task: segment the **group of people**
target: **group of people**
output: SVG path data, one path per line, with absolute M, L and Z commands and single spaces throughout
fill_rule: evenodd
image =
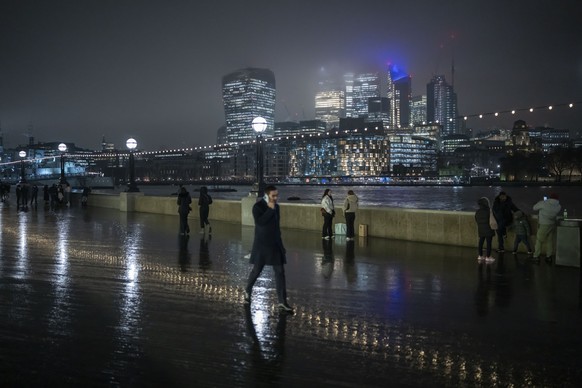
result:
M 524 244 L 528 253 L 534 260 L 539 261 L 543 249 L 545 246 L 546 258 L 547 263 L 552 263 L 554 252 L 554 241 L 558 214 L 561 210 L 558 194 L 553 193 L 539 201 L 533 206 L 533 210 L 538 212 L 538 226 L 536 237 L 535 248 L 533 252 L 529 238 L 533 233 L 527 215 L 514 204 L 511 197 L 502 191 L 495 199 L 492 207 L 488 198 L 483 197 L 478 200 L 479 209 L 475 213 L 479 239 L 478 246 L 478 262 L 494 263 L 495 259 L 491 254 L 493 237 L 497 234 L 498 247 L 497 251 L 501 253 L 505 252 L 505 242 L 508 228 L 512 227 L 515 235 L 512 253 L 517 254 L 520 242 Z
M 179 231 L 180 235 L 188 235 L 190 232 L 188 221 L 188 216 L 192 209 L 191 205 L 192 199 L 189 193 L 185 187 L 181 186 L 177 198 L 178 211 L 180 218 L 180 224 Z M 208 189 L 204 185 L 200 190 L 199 200 L 198 200 L 200 224 L 200 233 L 204 235 L 207 227 L 209 235 L 213 232 L 209 222 L 209 208 L 213 201 L 211 197 L 208 193 Z
M 46 185 L 42 186 L 42 199 L 45 205 L 53 207 L 59 205 L 70 206 L 71 202 L 71 195 L 72 189 L 69 183 L 55 183 L 50 186 Z M 17 209 L 26 211 L 30 207 L 35 208 L 38 204 L 38 198 L 40 189 L 38 185 L 34 183 L 20 182 L 15 187 L 15 192 Z M 9 183 L 0 183 L 0 198 L 2 202 L 8 201 L 11 187 Z M 88 198 L 91 189 L 84 186 L 81 200 L 82 206 L 87 206 Z
M 322 239 L 328 240 L 334 237 L 334 234 L 332 229 L 333 223 L 333 219 L 336 214 L 331 189 L 325 189 L 324 193 L 321 200 L 321 213 L 324 219 L 322 230 Z M 344 200 L 342 210 L 343 210 L 346 222 L 346 240 L 349 241 L 354 239 L 355 233 L 354 225 L 355 221 L 355 216 L 359 206 L 359 200 L 353 190 L 349 190 L 346 199 Z

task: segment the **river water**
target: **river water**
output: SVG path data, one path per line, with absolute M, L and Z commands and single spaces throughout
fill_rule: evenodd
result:
M 481 197 L 486 196 L 492 201 L 501 191 L 505 191 L 519 208 L 529 214 L 533 213 L 533 205 L 552 192 L 558 193 L 561 206 L 567 209 L 569 217 L 582 218 L 582 186 L 538 186 L 526 187 L 476 186 L 320 186 L 298 185 L 282 185 L 278 187 L 280 194 L 280 202 L 284 203 L 288 202 L 312 204 L 319 203 L 325 187 L 331 189 L 336 206 L 341 206 L 349 189 L 353 190 L 359 198 L 360 206 L 367 207 L 388 207 L 422 209 L 465 211 L 472 211 L 477 209 L 477 200 Z M 212 198 L 237 200 L 249 194 L 251 186 L 231 186 L 237 191 L 229 192 L 211 192 Z M 175 194 L 177 190 L 176 186 L 140 186 L 140 190 L 147 195 L 168 196 Z M 185 186 L 194 198 L 198 195 L 195 191 L 200 186 Z M 288 197 L 299 197 L 300 200 L 289 201 Z

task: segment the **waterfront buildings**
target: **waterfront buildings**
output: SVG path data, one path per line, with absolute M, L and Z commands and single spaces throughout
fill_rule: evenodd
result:
M 256 136 L 251 125 L 253 119 L 258 116 L 264 117 L 267 122 L 267 129 L 263 135 L 265 137 L 272 137 L 274 129 L 276 86 L 274 73 L 270 70 L 257 68 L 245 68 L 224 76 L 222 80 L 222 90 L 226 124 L 226 139 L 231 143 L 254 140 Z

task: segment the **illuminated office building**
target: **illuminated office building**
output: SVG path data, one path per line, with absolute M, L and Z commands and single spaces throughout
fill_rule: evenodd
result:
M 372 122 L 382 122 L 384 127 L 387 128 L 390 126 L 390 103 L 388 97 L 376 97 L 368 99 L 368 110 L 367 121 Z
M 411 124 L 416 125 L 422 124 L 427 122 L 427 99 L 426 95 L 420 95 L 418 96 L 414 96 L 411 101 Z
M 427 84 L 427 122 L 432 123 L 440 123 L 443 127 L 443 136 L 445 136 L 459 133 L 458 118 L 457 96 L 452 86 L 447 83 L 443 74 L 435 77 Z
M 354 77 L 353 86 L 352 102 L 350 107 L 346 104 L 346 109 L 350 109 L 350 117 L 368 117 L 368 102 L 370 98 L 377 98 L 381 97 L 381 82 L 379 73 L 361 73 L 363 74 L 358 74 Z
M 344 76 L 345 98 L 345 117 L 354 117 L 353 98 L 354 77 L 354 73 L 346 73 Z
M 394 173 L 401 175 L 412 174 L 425 175 L 437 172 L 437 142 L 433 140 L 423 137 L 406 134 L 389 135 L 390 147 L 390 170 Z
M 342 90 L 335 89 L 337 90 L 326 90 L 318 92 L 315 97 L 315 118 L 326 123 L 327 128 L 337 127 L 339 124 L 339 119 L 345 117 L 345 92 Z
M 390 117 L 391 123 L 390 127 L 393 129 L 408 127 L 410 123 L 410 114 L 411 94 L 412 90 L 411 83 L 411 77 L 395 65 L 391 64 L 390 63 L 388 71 L 388 80 L 387 85 L 388 91 L 387 95 L 390 101 Z
M 250 140 L 254 140 L 256 136 L 251 125 L 253 119 L 258 116 L 264 117 L 267 122 L 267 129 L 263 136 L 269 137 L 273 135 L 274 127 L 275 105 L 276 86 L 274 74 L 271 70 L 255 68 L 245 68 L 229 74 L 223 77 L 222 84 L 223 101 L 226 121 L 226 129 L 228 142 L 238 142 Z

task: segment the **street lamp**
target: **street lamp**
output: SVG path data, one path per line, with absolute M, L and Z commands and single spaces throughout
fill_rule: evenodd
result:
M 265 118 L 261 117 L 255 117 L 252 122 L 252 127 L 256 134 L 257 153 L 256 157 L 257 161 L 257 166 L 256 170 L 258 189 L 257 195 L 260 199 L 263 195 L 265 186 L 263 174 L 263 156 L 262 137 L 262 133 L 266 130 L 267 126 L 267 122 Z
M 135 164 L 133 151 L 137 146 L 137 142 L 134 138 L 130 138 L 126 141 L 126 145 L 129 150 L 129 171 L 130 179 L 128 187 L 127 192 L 138 192 L 140 191 L 135 182 Z
M 26 151 L 22 150 L 19 152 L 19 156 L 21 159 L 21 172 L 20 183 L 26 183 L 25 173 L 24 160 L 24 159 L 27 155 Z
M 62 185 L 66 185 L 67 183 L 65 176 L 65 157 L 64 157 L 66 150 L 67 152 L 67 147 L 65 143 L 60 143 L 58 146 L 58 150 L 59 150 L 61 154 L 60 159 L 60 176 L 59 183 Z

